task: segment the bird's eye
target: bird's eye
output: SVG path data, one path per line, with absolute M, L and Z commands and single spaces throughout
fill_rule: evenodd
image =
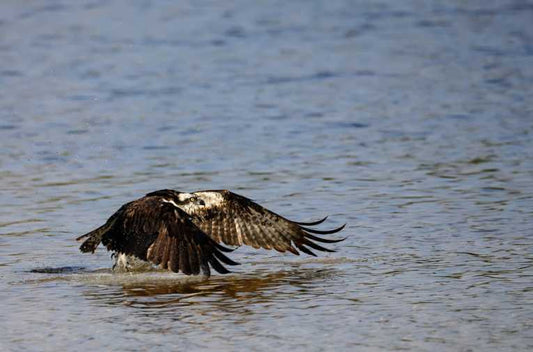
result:
M 192 197 L 189 199 L 190 201 L 191 202 L 198 205 L 205 205 L 205 202 L 201 198 L 194 196 L 196 197 Z

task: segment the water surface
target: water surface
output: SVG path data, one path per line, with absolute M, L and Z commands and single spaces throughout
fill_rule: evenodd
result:
M 529 1 L 385 1 L 209 2 L 91 1 L 4 1 L 0 6 L 0 189 L 0 349 L 10 351 L 105 350 L 328 351 L 525 351 L 533 348 L 533 104 L 533 7 Z M 95 255 L 82 255 L 74 238 L 104 222 L 120 205 L 161 187 L 188 190 L 229 188 L 293 219 L 306 222 L 330 214 L 329 226 L 347 224 L 345 241 L 334 246 L 338 252 L 313 258 L 240 248 L 230 256 L 243 264 L 231 274 L 205 280 L 160 272 L 112 274 L 110 254 L 100 248 Z

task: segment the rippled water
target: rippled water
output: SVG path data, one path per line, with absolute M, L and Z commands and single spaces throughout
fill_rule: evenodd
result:
M 443 350 L 456 351 L 523 351 L 533 348 L 533 102 L 533 5 L 528 1 L 389 1 L 213 2 L 87 1 L 5 1 L 0 4 L 0 167 L 0 350 L 12 351 L 103 350 L 330 351 Z M 241 248 L 230 256 L 243 264 L 230 275 L 216 275 L 207 281 L 158 271 L 112 275 L 110 254 L 101 249 L 93 256 L 80 254 L 74 238 L 100 224 L 120 205 L 158 188 L 187 190 L 229 188 L 297 221 L 311 220 L 329 214 L 331 227 L 347 222 L 346 241 L 335 246 L 338 252 L 311 259 Z

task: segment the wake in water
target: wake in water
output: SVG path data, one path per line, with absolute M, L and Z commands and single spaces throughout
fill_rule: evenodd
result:
M 104 268 L 90 270 L 85 267 L 77 266 L 51 267 L 34 268 L 28 272 L 36 274 L 49 274 L 44 277 L 35 277 L 29 280 L 25 280 L 25 283 L 34 283 L 54 281 L 67 281 L 101 285 L 119 285 L 130 287 L 149 287 L 157 289 L 172 286 L 186 284 L 211 282 L 215 285 L 225 282 L 233 282 L 241 280 L 262 280 L 268 277 L 307 277 L 311 274 L 321 275 L 324 270 L 336 270 L 332 268 L 305 268 L 301 266 L 316 264 L 328 265 L 352 263 L 357 261 L 344 258 L 310 258 L 304 261 L 284 260 L 256 260 L 249 264 L 253 270 L 246 273 L 234 273 L 228 276 L 213 276 L 209 281 L 205 275 L 190 276 L 179 273 L 174 273 L 154 267 L 139 266 L 130 271 L 120 271 Z M 272 271 L 272 264 L 284 266 L 290 265 L 292 269 L 286 270 Z M 268 268 L 263 265 L 269 264 Z

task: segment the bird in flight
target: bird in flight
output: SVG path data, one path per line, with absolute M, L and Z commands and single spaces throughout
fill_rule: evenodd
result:
M 157 265 L 164 269 L 189 275 L 197 275 L 201 272 L 206 276 L 210 276 L 210 267 L 222 274 L 230 272 L 223 265 L 239 265 L 224 254 L 233 251 L 219 243 L 231 246 L 249 245 L 255 248 L 274 249 L 280 252 L 290 252 L 299 256 L 299 251 L 315 256 L 311 249 L 329 252 L 334 252 L 316 243 L 335 243 L 345 239 L 329 239 L 317 236 L 339 232 L 346 225 L 330 230 L 317 230 L 310 227 L 322 223 L 328 217 L 312 222 L 299 222 L 291 221 L 265 208 L 245 197 L 226 190 L 210 190 L 187 193 L 166 189 L 150 193 L 141 198 L 125 204 L 108 219 L 105 224 L 90 232 L 77 238 L 78 241 L 85 240 L 80 247 L 81 252 L 94 252 L 100 243 L 113 252 L 116 260 L 114 267 L 118 266 L 127 269 L 131 258 Z

